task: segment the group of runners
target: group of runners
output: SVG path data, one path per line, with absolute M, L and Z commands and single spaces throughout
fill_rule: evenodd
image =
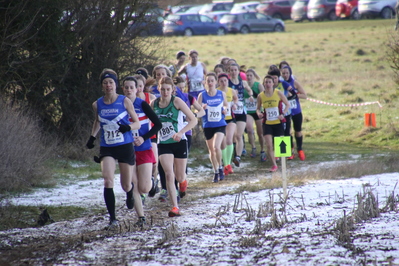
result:
M 202 122 L 200 128 L 204 135 L 214 173 L 211 181 L 217 183 L 233 172 L 233 165 L 240 166 L 242 156 L 246 154 L 244 135 L 246 131 L 251 148 L 250 157 L 257 157 L 256 133 L 260 149 L 259 157 L 263 163 L 268 157 L 271 163 L 270 173 L 278 170 L 273 149 L 273 136 L 291 136 L 291 121 L 293 122 L 295 145 L 300 160 L 306 160 L 302 145 L 302 114 L 299 99 L 306 99 L 306 93 L 294 76 L 288 63 L 283 61 L 277 66 L 272 64 L 262 81 L 254 69 L 243 70 L 234 59 L 225 57 L 214 67 L 213 72 L 208 72 L 204 63 L 198 60 L 199 53 L 194 49 L 188 52 L 189 62 L 185 63 L 187 54 L 180 50 L 176 55 L 176 63 L 168 67 L 162 64 L 154 67 L 151 74 L 144 68 L 137 69 L 134 75 L 126 77 L 120 82 L 124 95 L 119 95 L 117 91 L 119 79 L 116 72 L 110 69 L 104 69 L 99 77 L 104 95 L 93 103 L 94 120 L 90 137 L 86 145 L 89 149 L 93 148 L 98 133 L 100 130 L 100 155 L 95 160 L 101 163 L 101 169 L 104 180 L 104 199 L 110 218 L 109 227 L 119 224 L 115 214 L 114 177 L 117 159 L 119 164 L 121 185 L 126 194 L 126 205 L 128 209 L 135 209 L 139 219 L 137 225 L 142 226 L 146 223 L 143 208 L 146 195 L 153 197 L 159 192 L 159 201 L 170 200 L 172 207 L 168 214 L 169 217 L 180 216 L 179 201 L 185 196 L 187 188 L 187 160 L 191 144 L 192 129 L 197 126 L 199 117 Z M 159 190 L 159 179 L 162 186 Z M 289 159 L 294 159 L 294 154 Z

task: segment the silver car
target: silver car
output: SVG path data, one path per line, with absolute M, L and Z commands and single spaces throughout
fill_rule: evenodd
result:
M 227 28 L 228 32 L 237 33 L 241 33 L 246 34 L 252 32 L 281 32 L 285 30 L 285 25 L 282 20 L 273 18 L 267 15 L 255 12 L 242 12 L 240 13 L 233 13 L 224 15 L 220 20 L 220 23 L 224 25 Z

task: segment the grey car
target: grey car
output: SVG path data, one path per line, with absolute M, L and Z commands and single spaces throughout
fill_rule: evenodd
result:
M 242 33 L 244 34 L 252 32 L 281 32 L 285 30 L 285 25 L 282 20 L 273 18 L 267 15 L 255 12 L 243 12 L 241 13 L 233 13 L 224 15 L 220 20 L 220 23 L 224 25 L 227 28 L 228 32 L 237 33 Z

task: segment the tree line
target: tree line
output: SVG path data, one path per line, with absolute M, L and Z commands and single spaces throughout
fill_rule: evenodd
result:
M 61 139 L 72 141 L 79 139 L 83 129 L 88 132 L 93 116 L 91 103 L 102 95 L 99 80 L 99 75 L 103 68 L 112 68 L 122 75 L 132 74 L 137 67 L 153 65 L 158 60 L 159 50 L 162 42 L 157 38 L 145 39 L 138 36 L 139 29 L 129 26 L 135 23 L 141 27 L 151 27 L 153 22 L 146 17 L 157 9 L 156 1 L 134 0 L 6 0 L 0 2 L 0 84 L 1 99 L 14 108 L 22 108 L 34 113 L 39 119 L 41 127 L 47 132 L 54 133 Z

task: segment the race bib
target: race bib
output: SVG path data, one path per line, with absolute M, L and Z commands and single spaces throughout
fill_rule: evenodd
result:
M 190 92 L 196 92 L 204 90 L 203 86 L 202 81 L 190 80 Z
M 243 102 L 239 101 L 238 102 L 236 105 L 236 110 L 233 111 L 235 115 L 236 114 L 243 114 L 244 109 L 244 105 Z
M 297 109 L 298 105 L 297 107 L 297 103 L 296 99 L 292 99 L 294 100 L 290 100 L 289 102 L 291 109 Z
M 222 116 L 221 111 L 221 107 L 219 106 L 213 107 L 207 106 L 207 118 L 209 122 L 219 122 L 221 120 Z
M 161 130 L 159 132 L 160 141 L 162 142 L 167 140 L 171 138 L 176 133 L 174 129 L 173 124 L 170 122 L 164 122 L 163 121 Z
M 247 111 L 256 111 L 257 103 L 254 99 L 251 103 L 250 98 L 246 98 L 245 100 L 245 104 L 247 109 Z
M 270 121 L 278 120 L 279 112 L 278 107 L 274 107 L 270 108 L 267 108 L 266 111 L 266 119 Z
M 226 112 L 225 117 L 230 117 L 231 115 L 231 110 L 232 102 L 229 102 L 229 106 L 228 104 L 229 107 L 226 109 Z
M 117 129 L 119 129 L 119 125 L 115 123 L 116 124 L 113 124 L 103 125 L 104 137 L 105 143 L 108 145 L 110 145 L 124 142 L 124 137 L 122 133 Z
M 136 128 L 136 130 L 131 130 L 133 138 L 135 138 L 139 137 L 139 132 Z

